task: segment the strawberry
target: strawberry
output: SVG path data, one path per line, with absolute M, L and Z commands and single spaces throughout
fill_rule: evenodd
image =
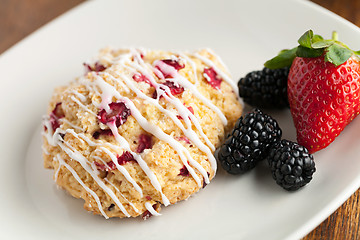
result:
M 337 40 L 337 34 L 333 32 L 333 39 L 325 40 L 320 35 L 314 35 L 310 29 L 298 40 L 299 46 L 290 50 L 284 50 L 276 57 L 268 61 L 265 66 L 273 69 L 291 65 L 287 84 L 290 109 L 297 132 L 297 140 L 299 144 L 304 146 L 312 153 L 327 147 L 360 112 L 360 62 L 358 56 L 359 52 L 352 51 L 345 45 Z

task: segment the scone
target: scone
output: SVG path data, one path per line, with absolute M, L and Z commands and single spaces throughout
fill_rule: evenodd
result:
M 229 74 L 219 58 L 211 50 L 202 50 L 191 53 L 146 50 L 142 49 L 118 49 L 107 48 L 100 51 L 99 58 L 92 63 L 85 63 L 87 73 L 66 86 L 57 88 L 49 104 L 48 115 L 44 117 L 43 144 L 44 167 L 54 169 L 54 181 L 73 196 L 85 200 L 84 209 L 107 217 L 129 217 L 159 215 L 161 205 L 167 206 L 185 199 L 206 186 L 215 175 L 217 166 L 214 156 L 214 151 L 242 113 L 242 106 L 237 96 L 235 83 L 230 79 Z

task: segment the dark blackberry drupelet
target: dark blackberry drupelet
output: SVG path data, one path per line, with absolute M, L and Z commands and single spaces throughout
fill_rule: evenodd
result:
M 260 71 L 254 71 L 249 73 L 244 77 L 239 80 L 238 85 L 239 90 L 239 94 L 244 100 L 244 101 L 250 105 L 261 108 L 276 108 L 281 109 L 289 106 L 288 102 L 287 91 L 287 80 L 289 71 L 289 67 L 277 69 L 272 70 L 265 67 Z
M 306 148 L 294 142 L 286 140 L 282 140 L 276 144 L 270 151 L 268 158 L 268 162 L 270 166 L 273 177 L 277 184 L 289 191 L 293 191 L 297 190 L 305 185 L 311 181 L 313 173 L 316 171 L 315 164 L 313 157 Z
M 218 159 L 225 170 L 232 174 L 236 174 L 243 173 L 255 167 L 255 166 L 260 160 L 265 159 L 269 151 L 269 149 L 273 144 L 281 139 L 282 132 L 276 120 L 268 115 L 261 112 L 261 111 L 257 109 L 252 112 L 247 114 L 243 117 L 239 118 L 233 130 L 219 150 L 218 155 Z

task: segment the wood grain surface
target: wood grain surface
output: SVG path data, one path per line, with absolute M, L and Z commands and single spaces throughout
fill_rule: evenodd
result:
M 1 53 L 40 27 L 61 14 L 81 3 L 84 0 L 0 0 L 0 53 Z
M 0 0 L 0 53 L 1 53 L 37 29 L 51 20 L 82 2 L 84 0 Z M 305 237 L 302 240 L 334 239 L 338 240 L 353 240 L 360 239 L 360 206 L 359 202 L 360 194 L 360 190 L 358 190 L 336 211 L 328 218 Z M 360 0 L 311 0 L 314 2 L 334 12 L 360 27 Z

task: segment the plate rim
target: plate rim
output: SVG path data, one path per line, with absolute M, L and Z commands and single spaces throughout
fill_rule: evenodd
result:
M 360 173 L 338 196 L 333 199 L 311 218 L 307 220 L 304 224 L 294 232 L 286 237 L 286 239 L 294 239 L 304 237 L 318 226 L 340 207 L 360 186 Z M 89 5 L 94 3 L 91 1 L 86 1 L 79 4 L 73 8 L 58 16 L 52 20 L 48 22 L 27 36 L 10 47 L 0 54 L 0 68 L 7 59 L 10 56 L 25 44 L 30 41 L 38 35 L 40 35 L 49 28 L 52 28 L 54 24 L 55 24 L 74 12 L 77 12 L 79 9 L 84 8 Z M 356 31 L 360 32 L 360 28 L 354 24 L 338 15 L 319 5 L 313 2 L 308 1 L 304 0 L 291 0 L 294 2 L 307 6 L 340 22 L 346 25 Z

